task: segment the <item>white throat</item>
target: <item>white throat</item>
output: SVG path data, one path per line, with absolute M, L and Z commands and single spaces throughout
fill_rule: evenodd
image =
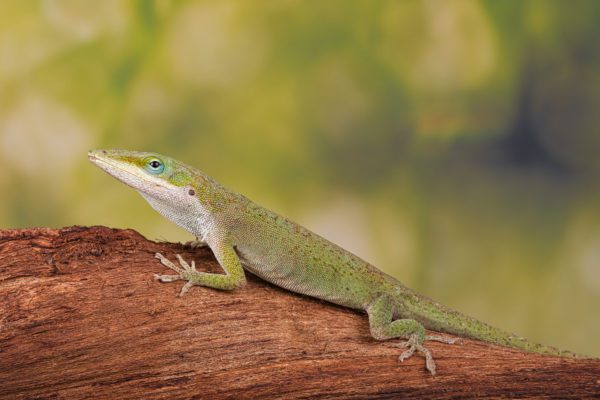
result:
M 165 201 L 141 192 L 140 193 L 153 208 L 164 217 L 170 220 L 199 238 L 204 240 L 213 224 L 212 219 L 207 211 L 200 203 L 197 199 L 190 196 L 184 197 L 185 201 L 180 201 L 183 199 L 176 199 L 179 201 Z

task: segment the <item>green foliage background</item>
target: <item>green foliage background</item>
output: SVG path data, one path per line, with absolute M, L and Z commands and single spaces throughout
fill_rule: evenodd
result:
M 86 162 L 86 150 L 101 147 L 159 151 L 197 166 L 226 185 L 328 237 L 424 293 L 465 312 L 539 341 L 600 357 L 600 217 L 598 178 L 600 171 L 600 33 L 598 1 L 527 0 L 523 1 L 418 0 L 126 1 L 29 0 L 0 2 L 0 227 L 102 225 L 134 228 L 153 239 L 186 240 L 190 237 L 152 211 L 139 196 Z

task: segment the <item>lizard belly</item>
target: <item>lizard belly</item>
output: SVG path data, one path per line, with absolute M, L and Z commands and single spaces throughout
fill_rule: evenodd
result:
M 294 292 L 328 301 L 333 303 L 352 308 L 358 309 L 362 309 L 364 305 L 359 299 L 349 295 L 349 290 L 345 288 L 344 284 L 333 276 L 326 277 L 325 274 L 314 274 L 314 269 L 296 263 L 287 257 L 283 257 L 275 262 L 267 262 L 263 261 L 264 257 L 255 257 L 238 250 L 238 253 L 243 267 L 250 272 L 267 281 L 275 285 Z

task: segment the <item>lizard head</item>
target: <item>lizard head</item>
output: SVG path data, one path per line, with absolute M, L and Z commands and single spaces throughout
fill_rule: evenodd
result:
M 194 175 L 192 168 L 169 157 L 155 153 L 120 150 L 92 150 L 87 154 L 90 161 L 114 177 L 131 187 L 146 195 L 157 197 L 161 197 L 168 194 L 171 198 L 177 189 L 192 185 Z
M 192 221 L 190 215 L 207 215 L 206 207 L 198 193 L 207 185 L 203 185 L 209 178 L 202 173 L 183 163 L 166 156 L 155 153 L 120 150 L 92 150 L 87 154 L 90 161 L 111 175 L 127 185 L 135 189 L 149 202 L 152 207 L 164 216 L 189 230 L 194 231 L 196 221 Z

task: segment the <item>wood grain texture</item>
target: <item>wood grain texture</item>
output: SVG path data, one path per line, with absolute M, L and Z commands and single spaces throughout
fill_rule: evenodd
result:
M 101 398 L 113 399 L 310 398 L 501 398 L 600 398 L 600 361 L 564 359 L 523 353 L 464 339 L 457 345 L 429 343 L 438 365 L 438 376 L 428 375 L 421 356 L 398 363 L 400 349 L 393 347 L 394 341 L 378 342 L 371 338 L 365 315 L 316 300 L 292 294 L 251 276 L 245 289 L 227 292 L 195 287 L 183 298 L 177 297 L 182 283 L 161 284 L 153 280 L 153 273 L 168 273 L 153 256 L 158 251 L 171 258 L 178 252 L 186 259 L 195 259 L 199 270 L 221 271 L 208 248 L 191 251 L 178 244 L 150 242 L 133 230 L 119 230 L 102 227 L 74 227 L 59 229 L 0 230 L 0 399 L 64 399 Z

